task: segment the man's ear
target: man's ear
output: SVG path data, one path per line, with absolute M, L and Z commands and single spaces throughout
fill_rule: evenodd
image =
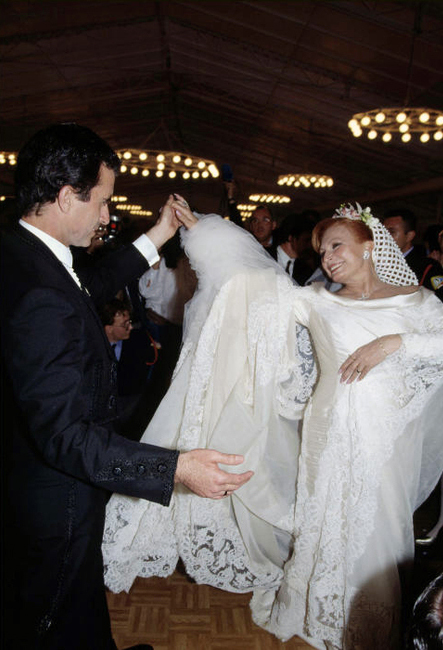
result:
M 273 230 L 277 227 L 277 223 L 276 221 L 272 221 L 272 230 Z
M 74 192 L 73 188 L 69 185 L 64 185 L 60 190 L 57 198 L 57 202 L 61 211 L 66 213 L 70 211 L 74 197 Z
M 112 325 L 105 325 L 104 327 L 105 333 L 109 340 L 112 330 Z
M 412 230 L 409 231 L 405 233 L 406 237 L 407 240 L 410 245 L 412 245 L 412 243 L 416 235 L 416 231 Z

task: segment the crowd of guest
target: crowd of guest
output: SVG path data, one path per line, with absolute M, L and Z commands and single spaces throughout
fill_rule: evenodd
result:
M 109 300 L 95 300 L 109 354 L 108 365 L 116 371 L 117 403 L 115 410 L 119 415 L 116 425 L 117 432 L 133 441 L 139 440 L 171 383 L 175 366 L 180 353 L 186 305 L 196 290 L 197 280 L 177 234 L 157 248 L 147 271 L 148 254 L 142 264 L 132 254 L 134 266 L 144 271 L 127 278 Z M 234 184 L 225 184 L 227 196 L 227 217 L 249 232 L 292 280 L 295 285 L 308 286 L 320 281 L 333 294 L 344 287 L 331 279 L 322 267 L 320 249 L 312 239 L 322 215 L 300 205 L 297 213 L 275 214 L 268 204 L 258 205 L 249 220 L 242 221 L 237 207 L 238 197 L 234 197 Z M 424 232 L 420 232 L 420 221 L 410 210 L 398 205 L 382 215 L 382 221 L 397 244 L 407 264 L 417 277 L 418 284 L 427 288 L 443 302 L 443 229 L 441 224 L 431 224 Z M 109 224 L 100 223 L 86 247 L 81 241 L 72 240 L 73 267 L 62 261 L 79 288 L 84 289 L 81 278 L 88 276 L 109 256 L 135 240 L 142 224 L 127 223 L 122 229 L 120 218 L 115 217 L 119 227 L 112 232 Z M 441 577 L 427 591 L 414 609 L 414 619 L 420 618 L 424 604 L 428 605 L 430 597 L 440 616 L 434 619 L 441 622 Z M 438 521 L 423 544 L 433 544 L 439 539 L 443 523 L 443 502 Z M 417 645 L 410 630 L 407 648 L 430 648 L 435 646 Z M 31 241 L 37 227 L 25 223 L 23 227 L 31 232 Z M 111 169 L 105 165 L 111 187 Z M 232 492 L 226 488 L 220 496 L 229 496 Z M 139 464 L 137 472 L 145 471 L 143 464 Z M 437 640 L 442 637 L 432 633 Z

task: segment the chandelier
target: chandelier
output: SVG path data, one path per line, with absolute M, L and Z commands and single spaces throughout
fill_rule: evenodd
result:
M 368 139 L 373 140 L 380 134 L 383 142 L 388 143 L 392 140 L 393 135 L 399 136 L 404 143 L 410 142 L 413 136 L 417 138 L 423 143 L 428 143 L 432 136 L 434 140 L 439 141 L 443 139 L 443 112 L 426 108 L 383 108 L 355 114 L 348 124 L 354 137 L 359 137 L 364 133 Z
M 254 194 L 249 196 L 249 200 L 254 202 L 266 204 L 264 203 L 281 203 L 279 204 L 288 203 L 291 201 L 290 197 L 282 195 L 266 194 Z
M 219 171 L 214 161 L 201 158 L 174 151 L 150 150 L 128 149 L 121 149 L 116 152 L 121 160 L 120 172 L 123 174 L 127 173 L 135 176 L 139 174 L 143 177 L 147 177 L 152 173 L 157 178 L 166 177 L 172 179 L 177 177 L 187 180 L 192 180 L 214 178 L 219 177 Z
M 0 165 L 8 164 L 8 165 L 12 166 L 16 165 L 17 161 L 17 154 L 16 152 L 6 151 L 0 151 Z
M 128 197 L 122 195 L 120 196 L 115 195 L 111 197 L 111 202 L 117 205 L 113 205 L 114 208 L 120 211 L 126 211 L 130 213 L 128 214 L 139 216 L 152 216 L 152 211 L 143 209 L 142 205 L 134 204 L 127 204 Z
M 253 211 L 257 208 L 257 205 L 251 204 L 239 204 L 238 203 L 237 208 L 242 218 L 242 220 L 245 220 L 251 216 L 252 216 Z
M 280 175 L 277 180 L 278 185 L 283 185 L 292 186 L 296 188 L 301 187 L 309 188 L 312 184 L 316 188 L 329 188 L 333 186 L 333 180 L 330 176 L 310 173 L 292 173 L 290 174 Z
M 418 140 L 422 143 L 428 143 L 432 138 L 436 141 L 441 141 L 443 137 L 443 111 L 423 107 L 421 108 L 409 106 L 411 76 L 415 42 L 415 37 L 421 33 L 421 3 L 417 3 L 416 14 L 412 36 L 408 67 L 405 101 L 403 107 L 393 107 L 379 108 L 355 114 L 347 124 L 355 138 L 364 134 L 370 140 L 375 140 L 380 134 L 382 142 L 389 143 L 395 137 L 405 143 Z

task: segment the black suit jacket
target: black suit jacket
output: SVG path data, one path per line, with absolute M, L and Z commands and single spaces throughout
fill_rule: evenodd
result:
M 311 276 L 314 270 L 304 261 L 299 259 L 295 259 L 292 268 L 292 272 L 291 277 L 296 281 L 298 285 L 303 286 L 306 282 Z M 265 249 L 277 262 L 278 256 L 278 244 L 273 244 Z
M 410 252 L 406 255 L 405 260 L 416 275 L 420 284 L 434 292 L 441 301 L 443 301 L 443 269 L 439 263 L 435 260 L 426 256 L 419 247 L 414 246 Z
M 171 496 L 178 452 L 127 440 L 113 430 L 117 414 L 117 387 L 116 362 L 93 302 L 105 302 L 133 277 L 142 274 L 149 265 L 133 245 L 107 257 L 96 268 L 85 270 L 81 279 L 91 295 L 81 290 L 64 267 L 47 247 L 29 231 L 18 225 L 1 237 L 0 317 L 2 340 L 4 418 L 7 434 L 3 454 L 3 476 L 5 483 L 7 533 L 6 550 L 12 553 L 6 560 L 7 567 L 16 565 L 7 587 L 9 596 L 13 599 L 15 646 L 10 639 L 8 647 L 25 647 L 104 650 L 112 647 L 104 597 L 100 549 L 108 491 L 115 491 L 168 505 Z

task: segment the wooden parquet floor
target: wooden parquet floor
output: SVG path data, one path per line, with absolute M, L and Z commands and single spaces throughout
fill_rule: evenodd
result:
M 179 570 L 167 579 L 161 578 L 137 579 L 129 593 L 113 594 L 108 592 L 108 601 L 114 638 L 119 649 L 139 643 L 149 643 L 157 650 L 307 650 L 312 647 L 295 637 L 284 643 L 260 628 L 253 623 L 249 607 L 250 594 L 236 594 L 225 592 L 209 586 L 196 584 Z

